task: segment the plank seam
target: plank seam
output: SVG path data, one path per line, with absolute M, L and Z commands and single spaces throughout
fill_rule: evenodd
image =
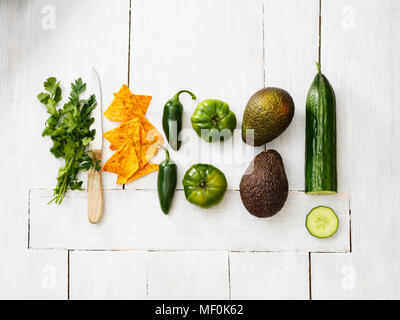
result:
M 349 253 L 352 253 L 352 219 L 351 214 L 352 210 L 351 209 L 351 195 L 349 192 L 349 198 L 348 202 L 349 210 Z
M 27 249 L 31 248 L 30 247 L 30 235 L 31 223 L 30 219 L 31 211 L 31 190 L 29 190 L 28 193 L 28 226 L 27 245 Z
M 40 248 L 30 247 L 29 250 L 34 251 L 45 251 L 43 250 L 52 251 L 67 251 L 90 252 L 222 252 L 245 253 L 286 253 L 299 254 L 310 253 L 325 254 L 346 253 L 348 254 L 352 252 L 348 251 L 342 251 L 296 251 L 272 250 L 246 250 L 214 249 L 136 249 L 132 248 L 126 249 L 106 249 L 102 248 L 98 249 L 86 249 L 72 248 L 50 247 Z
M 131 47 L 131 10 L 132 0 L 129 0 L 129 10 L 128 17 L 129 15 L 128 28 L 129 28 L 128 33 L 128 58 L 127 67 L 128 69 L 127 74 L 127 78 L 128 88 L 130 85 L 130 65 Z M 122 187 L 123 191 L 125 188 L 125 184 L 123 184 Z
M 263 57 L 263 76 L 264 88 L 266 85 L 266 70 L 265 51 L 265 3 L 266 2 L 262 1 L 262 39 Z M 265 146 L 264 147 L 265 149 Z
M 157 191 L 157 188 L 131 188 L 127 189 L 117 188 L 104 188 L 103 191 Z M 53 189 L 47 188 L 33 188 L 29 190 L 29 198 L 30 196 L 31 191 L 53 191 Z M 305 193 L 305 190 L 299 189 L 290 189 L 289 192 L 296 192 Z M 232 189 L 228 188 L 227 191 L 235 191 L 239 192 L 241 190 L 237 189 Z M 350 192 L 348 191 L 339 192 L 339 193 L 344 194 L 348 194 L 350 198 Z M 182 191 L 185 189 L 181 188 L 176 188 L 177 191 Z M 85 190 L 80 190 L 81 193 L 82 192 L 87 192 L 86 188 Z M 79 192 L 80 191 L 75 191 L 75 192 Z M 68 195 L 67 193 L 66 196 Z
M 71 267 L 70 260 L 70 250 L 68 250 L 67 255 L 67 282 L 68 280 L 67 289 L 67 300 L 70 300 L 70 294 L 71 288 L 70 284 L 71 280 L 70 273 L 70 265 Z
M 308 262 L 309 266 L 308 270 L 309 286 L 309 300 L 312 300 L 312 274 L 311 257 L 311 252 L 309 252 L 308 255 Z
M 129 24 L 128 39 L 128 80 L 127 78 L 128 88 L 130 84 L 130 62 L 131 44 L 131 10 L 132 0 L 129 0 L 129 21 L 128 26 Z
M 349 210 L 349 239 L 350 245 L 349 252 L 352 253 L 352 227 L 351 222 L 352 224 L 351 213 L 351 207 Z
M 322 18 L 321 16 L 322 0 L 319 0 L 319 22 L 318 31 L 319 35 L 318 49 L 318 62 L 321 68 L 321 41 L 322 31 L 321 33 L 322 27 Z
M 149 277 L 148 264 L 146 264 L 146 299 L 148 299 L 149 295 Z
M 231 272 L 230 257 L 230 253 L 228 250 L 228 296 L 230 301 L 232 299 L 231 292 Z

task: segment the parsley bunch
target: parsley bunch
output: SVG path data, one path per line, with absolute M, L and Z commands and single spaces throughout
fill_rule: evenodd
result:
M 61 91 L 60 84 L 55 77 L 49 77 L 44 83 L 44 87 L 47 92 L 40 93 L 37 97 L 41 103 L 45 105 L 50 116 L 45 123 L 45 128 L 42 134 L 43 137 L 49 136 L 54 144 L 49 151 L 57 158 L 63 158 L 66 164 L 58 170 L 57 184 L 54 190 L 54 197 L 49 203 L 53 201 L 59 204 L 61 203 L 67 190 L 82 190 L 82 182 L 77 177 L 80 171 L 87 171 L 91 166 L 97 170 L 100 170 L 100 160 L 90 158 L 88 150 L 88 145 L 93 139 L 96 133 L 94 129 L 90 131 L 90 127 L 95 120 L 90 114 L 97 104 L 95 95 L 91 95 L 87 100 L 80 99 L 80 95 L 86 90 L 86 84 L 80 78 L 71 83 L 71 90 L 69 101 L 64 104 L 63 108 L 57 108 L 57 104 L 61 101 Z

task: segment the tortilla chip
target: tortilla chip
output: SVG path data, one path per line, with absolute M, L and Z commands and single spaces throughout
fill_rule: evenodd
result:
M 128 142 L 119 148 L 108 160 L 103 166 L 103 170 L 106 171 L 115 173 L 124 178 L 127 179 L 133 175 L 139 168 L 139 163 L 134 146 Z
M 152 99 L 152 96 L 144 95 L 139 95 L 133 94 L 132 96 L 133 104 L 142 111 L 143 114 L 146 114 L 147 111 L 150 103 Z
M 142 138 L 141 136 L 142 126 L 138 117 L 127 122 L 122 123 L 119 127 L 113 129 L 108 131 L 103 134 L 106 139 L 111 142 L 110 149 L 112 150 L 116 150 L 129 141 L 135 144 L 140 143 Z
M 110 106 L 105 112 L 104 114 L 109 120 L 114 121 L 119 121 L 123 122 L 131 120 L 136 117 L 145 117 L 140 109 L 136 109 L 128 102 L 124 101 L 119 104 L 114 103 L 115 99 Z
M 164 143 L 163 138 L 161 134 L 158 130 L 154 128 L 147 132 L 144 129 L 138 117 L 134 119 L 123 123 L 118 127 L 108 131 L 104 133 L 104 137 L 111 143 L 110 148 L 112 150 L 116 150 L 118 149 L 129 140 L 130 141 L 135 144 L 140 144 L 153 145 L 152 148 L 156 148 Z M 151 151 L 152 156 L 151 155 L 149 159 L 156 154 L 157 152 Z
M 124 180 L 124 178 L 119 176 L 117 180 L 117 184 L 122 184 L 127 183 L 142 177 L 146 175 L 155 171 L 158 171 L 160 165 L 149 162 L 143 167 L 143 168 L 135 172 L 127 181 L 123 182 Z
M 152 97 L 144 95 L 135 95 L 129 90 L 128 86 L 123 85 L 119 91 L 114 94 L 114 99 L 104 114 L 110 121 L 122 121 L 120 126 L 104 133 L 104 137 L 110 141 L 110 150 L 117 150 L 113 156 L 107 161 L 103 168 L 106 171 L 114 172 L 118 174 L 117 184 L 123 184 L 139 178 L 147 174 L 158 170 L 158 164 L 148 162 L 158 151 L 158 147 L 164 143 L 161 133 L 147 120 L 145 116 Z
M 136 117 L 144 117 L 145 112 L 146 113 L 152 97 L 143 95 L 133 95 L 132 93 L 126 85 L 123 85 L 119 91 L 115 95 L 114 93 L 114 98 L 110 105 L 104 114 L 109 120 L 114 121 L 120 121 L 122 122 L 131 120 Z

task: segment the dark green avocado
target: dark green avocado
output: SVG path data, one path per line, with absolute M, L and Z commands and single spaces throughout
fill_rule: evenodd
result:
M 258 91 L 249 99 L 244 112 L 242 124 L 242 140 L 246 143 L 251 145 L 258 146 L 268 143 L 283 133 L 290 124 L 294 115 L 295 108 L 293 100 L 288 92 L 279 88 L 265 88 Z
M 288 194 L 288 182 L 281 156 L 276 150 L 266 150 L 257 155 L 248 167 L 241 180 L 240 185 L 240 194 L 243 204 L 250 214 L 260 218 L 271 217 L 281 210 L 287 200 Z

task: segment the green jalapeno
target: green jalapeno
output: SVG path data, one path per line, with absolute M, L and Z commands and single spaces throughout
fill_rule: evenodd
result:
M 173 150 L 178 151 L 181 145 L 181 141 L 179 139 L 179 135 L 182 129 L 182 121 L 183 107 L 179 99 L 180 94 L 185 92 L 191 95 L 192 99 L 196 99 L 195 95 L 189 91 L 185 90 L 180 90 L 182 91 L 177 92 L 175 96 L 166 103 L 164 107 L 162 122 L 164 132 L 169 143 Z
M 166 148 L 162 148 L 165 150 L 166 156 L 165 160 L 159 164 L 159 169 L 157 183 L 158 195 L 161 208 L 164 214 L 168 214 L 171 206 L 173 197 L 175 192 L 177 181 L 177 166 L 174 162 L 170 160 L 169 152 Z

